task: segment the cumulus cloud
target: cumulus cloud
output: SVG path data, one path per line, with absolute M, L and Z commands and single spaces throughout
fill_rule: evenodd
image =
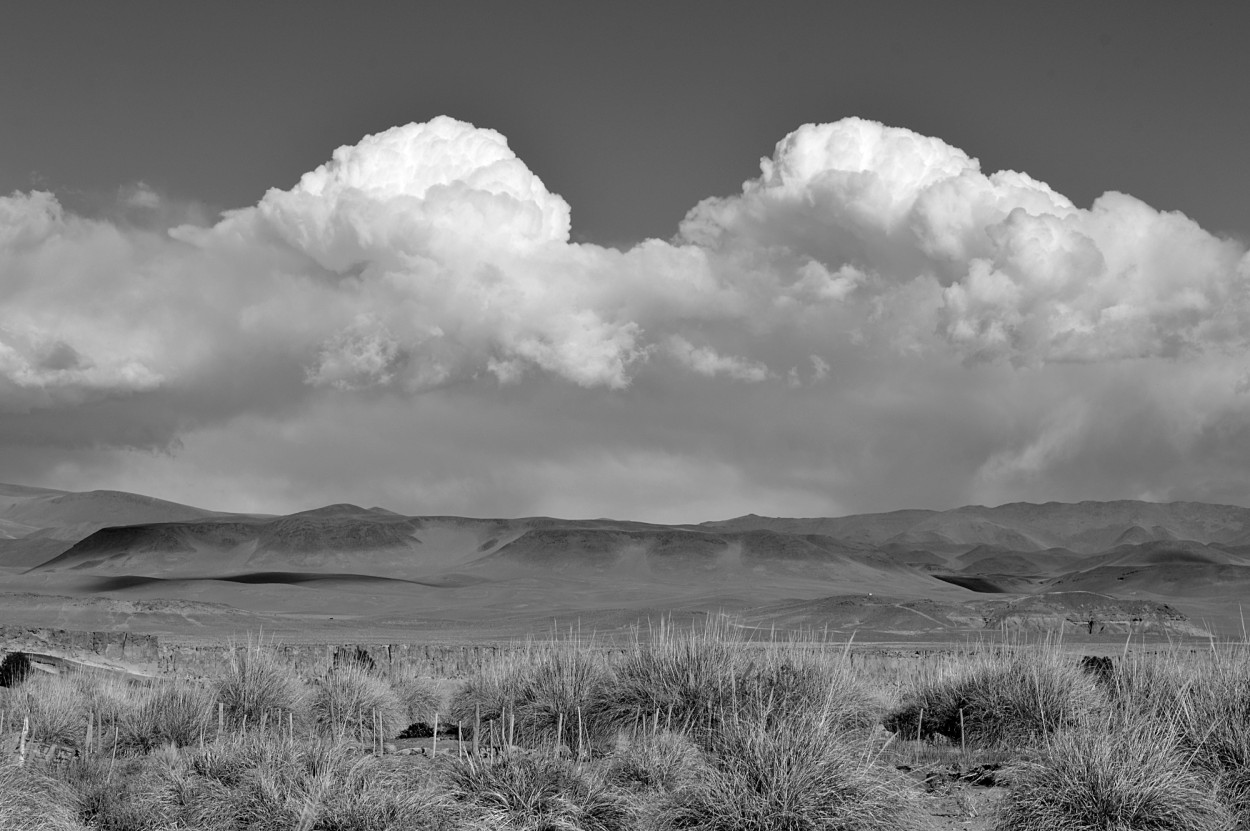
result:
M 722 355 L 707 346 L 697 347 L 683 337 L 674 334 L 667 343 L 668 350 L 678 363 L 698 374 L 707 377 L 713 377 L 720 375 L 743 381 L 763 381 L 769 377 L 769 372 L 763 364 L 746 360 L 739 357 Z
M 0 434 L 8 444 L 6 479 L 145 489 L 144 477 L 176 489 L 198 482 L 215 507 L 245 507 L 214 495 L 252 492 L 299 493 L 315 479 L 329 501 L 352 498 L 359 488 L 400 509 L 477 513 L 582 512 L 671 517 L 680 492 L 707 518 L 746 506 L 753 496 L 779 514 L 1023 499 L 1105 498 L 1151 494 L 1226 499 L 1250 482 L 1250 459 L 1237 443 L 1250 433 L 1244 378 L 1250 318 L 1250 256 L 1242 244 L 1210 234 L 1185 217 L 1112 191 L 1083 208 L 1023 172 L 983 172 L 976 159 L 936 138 L 860 119 L 801 127 L 782 139 L 741 192 L 694 205 L 670 241 L 649 240 L 624 250 L 570 242 L 571 208 L 516 157 L 501 134 L 445 117 L 390 129 L 343 148 L 289 189 L 270 189 L 256 205 L 176 228 L 77 217 L 44 191 L 0 196 Z M 131 211 L 167 214 L 161 195 L 140 182 L 119 197 Z M 677 478 L 668 489 L 654 486 L 659 468 Z M 229 470 L 212 471 L 215 459 L 234 459 Z

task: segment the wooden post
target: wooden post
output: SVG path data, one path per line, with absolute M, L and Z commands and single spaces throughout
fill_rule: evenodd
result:
M 514 709 L 509 712 L 509 732 L 505 750 L 510 753 L 512 747 L 515 743 L 515 711 Z
M 19 740 L 19 746 L 18 767 L 24 766 L 26 758 L 26 741 L 29 728 L 29 716 L 24 717 L 22 731 Z
M 437 754 L 438 738 L 438 730 L 439 716 L 436 710 L 434 718 L 432 750 L 431 755 L 432 757 Z
M 262 735 L 265 731 L 265 729 L 267 724 L 268 712 L 267 708 L 262 711 L 262 715 L 259 728 Z
M 106 779 L 106 785 L 111 782 L 111 778 L 115 764 L 118 744 L 119 742 L 119 725 L 115 724 L 115 733 L 109 769 Z
M 959 711 L 960 717 L 960 728 L 961 748 L 961 752 L 966 758 L 965 722 L 964 724 L 964 711 L 961 707 Z
M 224 702 L 218 701 L 218 738 L 220 739 L 224 734 Z
M 583 736 L 583 724 L 582 711 L 580 705 L 577 706 L 577 717 L 578 721 L 577 728 L 577 757 L 579 761 L 583 758 L 584 751 Z
M 558 756 L 560 748 L 564 745 L 563 738 L 564 716 L 563 712 L 559 712 L 558 717 L 555 746 L 554 751 Z
M 86 754 L 90 755 L 93 735 L 93 714 L 88 712 L 87 717 L 86 738 L 85 736 L 84 751 Z
M 480 703 L 475 704 L 475 720 L 473 736 L 473 754 L 476 756 L 480 755 L 480 750 L 479 739 L 481 723 L 480 707 Z

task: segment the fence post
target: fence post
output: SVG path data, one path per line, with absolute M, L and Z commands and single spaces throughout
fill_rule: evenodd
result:
M 18 766 L 23 768 L 26 758 L 26 741 L 29 728 L 29 716 L 24 717 L 22 730 L 19 741 L 19 751 Z

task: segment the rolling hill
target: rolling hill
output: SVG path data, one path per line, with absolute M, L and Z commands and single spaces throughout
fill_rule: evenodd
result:
M 557 617 L 624 621 L 634 614 L 716 608 L 734 611 L 756 625 L 822 627 L 894 637 L 948 637 L 961 632 L 1056 627 L 1091 636 L 1135 631 L 1179 637 L 1232 629 L 1250 579 L 1250 509 L 1198 503 L 1092 502 L 970 506 L 947 511 L 911 510 L 845 517 L 775 518 L 752 515 L 696 525 L 663 525 L 606 519 L 571 520 L 543 517 L 504 519 L 401 515 L 384 509 L 338 504 L 284 516 L 217 513 L 148 497 L 109 491 L 77 493 L 0 484 L 0 592 L 12 597 L 57 596 L 91 599 L 74 608 L 97 609 L 107 602 L 184 604 L 179 608 L 237 610 L 230 622 L 252 613 L 302 626 L 357 625 L 469 626 L 508 619 L 521 628 Z

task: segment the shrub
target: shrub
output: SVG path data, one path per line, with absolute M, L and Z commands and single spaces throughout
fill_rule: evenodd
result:
M 165 745 L 180 747 L 196 743 L 207 735 L 212 738 L 214 728 L 213 717 L 214 702 L 210 692 L 203 688 L 181 684 L 166 683 L 147 690 L 137 705 L 129 713 L 119 714 L 116 733 L 119 748 L 132 751 L 147 752 Z
M 535 831 L 541 829 L 577 829 L 581 831 L 622 831 L 634 828 L 635 813 L 629 800 L 620 792 L 589 771 L 567 760 L 526 754 L 514 754 L 489 762 L 478 759 L 453 760 L 447 774 L 448 791 L 452 797 L 469 808 L 468 816 L 490 828 Z
M 980 655 L 968 666 L 956 667 L 944 677 L 919 685 L 904 695 L 902 704 L 885 719 L 885 727 L 903 737 L 929 739 L 936 735 L 982 747 L 1026 746 L 1060 729 L 1075 726 L 1105 708 L 1106 701 L 1095 681 L 1059 651 L 1041 648 L 1029 651 L 1016 649 L 1003 656 Z
M 324 831 L 451 831 L 459 828 L 451 801 L 411 775 L 382 768 L 376 757 L 357 755 L 350 748 L 326 739 L 297 744 L 268 735 L 252 733 L 228 738 L 189 754 L 168 750 L 137 759 L 119 760 L 116 766 L 103 758 L 79 759 L 70 777 L 78 787 L 84 818 L 101 831 L 164 831 L 175 828 L 193 828 L 199 831 L 273 831 L 303 828 Z
M 1221 798 L 1232 811 L 1243 827 L 1250 827 L 1250 656 L 1240 650 L 1230 654 L 1214 653 L 1199 663 L 1163 658 L 1152 674 L 1168 678 L 1171 683 L 1156 683 L 1165 693 L 1154 692 L 1154 712 L 1157 719 L 1176 720 L 1181 747 L 1194 763 L 1217 782 Z
M 645 734 L 621 743 L 606 761 L 604 775 L 609 782 L 634 792 L 673 792 L 691 784 L 707 764 L 697 746 L 684 734 L 668 731 L 655 734 Z
M 733 710 L 733 697 L 744 660 L 741 654 L 741 645 L 732 641 L 718 628 L 710 627 L 706 631 L 682 633 L 663 628 L 649 641 L 637 643 L 624 658 L 614 663 L 612 682 L 606 686 L 596 708 L 596 716 L 605 726 L 600 729 L 632 730 L 644 719 L 654 722 L 657 712 L 666 728 L 702 733 L 715 727 L 726 713 Z
M 1228 813 L 1218 801 L 1212 783 L 1198 772 L 1178 748 L 1176 732 L 1157 722 L 1131 723 L 1064 731 L 1050 737 L 1039 760 L 1019 764 L 1014 774 L 1013 785 L 1000 811 L 998 831 L 1064 831 L 1068 829 L 1106 829 L 1110 831 L 1224 831 L 1234 826 Z
M 0 765 L 0 827 L 8 831 L 78 831 L 84 827 L 78 822 L 74 794 L 68 787 L 36 771 L 11 765 Z
M 325 831 L 410 831 L 461 828 L 450 800 L 411 776 L 382 768 L 375 756 L 358 756 L 337 742 L 324 739 L 293 747 L 271 742 L 255 742 L 248 746 L 240 745 L 249 766 L 247 774 L 239 779 L 236 827 L 260 831 L 286 831 L 295 827 Z
M 420 677 L 406 677 L 391 680 L 391 684 L 405 712 L 405 716 L 410 724 L 419 722 L 430 725 L 433 729 L 437 727 L 434 722 L 437 715 L 441 720 L 449 717 L 447 702 L 435 679 Z
M 30 736 L 34 741 L 64 745 L 80 745 L 85 739 L 88 712 L 86 698 L 81 691 L 61 678 L 52 675 L 32 678 L 13 691 L 12 702 L 15 712 L 10 716 L 18 725 L 23 717 L 30 718 Z
M 696 780 L 661 799 L 656 808 L 655 825 L 661 829 L 702 829 L 706 831 L 741 829 L 792 829 L 796 831 L 892 831 L 916 827 L 914 794 L 908 783 L 830 721 L 811 723 L 804 719 L 780 719 L 767 731 L 758 722 L 742 721 L 726 722 L 710 739 L 711 763 Z
M 606 737 L 600 720 L 596 718 L 596 708 L 610 676 L 603 659 L 599 654 L 572 644 L 554 644 L 548 647 L 532 649 L 497 661 L 485 667 L 459 689 L 452 702 L 450 718 L 473 724 L 479 713 L 483 723 L 497 721 L 511 732 L 514 743 L 528 747 L 551 746 L 558 741 L 569 748 L 579 747 L 579 728 L 586 746 L 602 743 Z
M 143 757 L 113 760 L 99 756 L 79 757 L 62 775 L 76 793 L 81 818 L 91 827 L 103 831 L 163 831 L 174 828 L 194 828 L 200 831 L 231 830 L 232 793 L 218 783 L 194 776 L 183 758 L 176 750 L 169 749 Z
M 356 664 L 348 663 L 335 670 L 315 684 L 311 702 L 312 714 L 324 731 L 339 735 L 350 735 L 357 738 L 377 737 L 379 726 L 383 737 L 393 737 L 407 726 L 406 711 L 395 692 L 385 680 Z
M 215 680 L 214 691 L 216 699 L 223 705 L 229 727 L 238 729 L 245 725 L 258 726 L 263 717 L 280 718 L 290 713 L 299 721 L 307 709 L 307 693 L 303 685 L 290 667 L 280 664 L 269 651 L 257 644 L 231 650 L 226 665 Z
M 735 690 L 734 711 L 757 719 L 767 713 L 770 718 L 801 717 L 821 718 L 841 727 L 853 729 L 873 728 L 880 723 L 884 708 L 881 699 L 854 676 L 848 663 L 839 656 L 823 651 L 808 651 L 782 647 L 766 650 L 750 667 L 740 689 Z

